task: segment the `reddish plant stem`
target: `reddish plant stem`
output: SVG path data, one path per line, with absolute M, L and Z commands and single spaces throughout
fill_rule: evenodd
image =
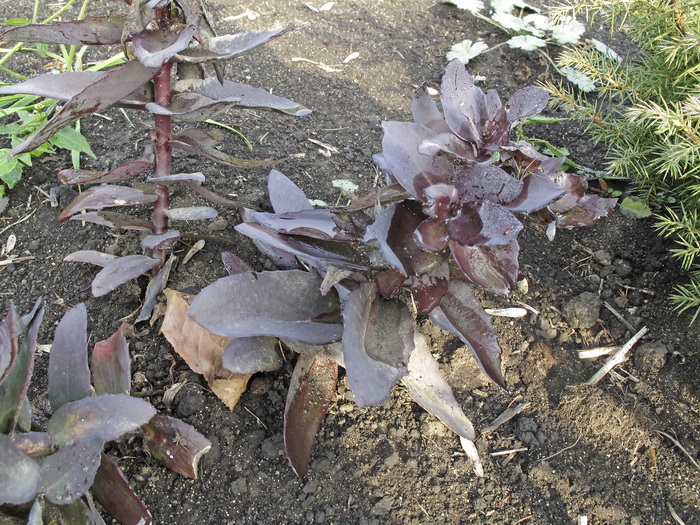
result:
M 168 176 L 171 169 L 172 149 L 169 143 L 172 135 L 171 117 L 164 115 L 154 115 L 155 127 L 155 177 Z M 171 80 L 172 62 L 168 61 L 161 68 L 154 80 L 154 100 L 156 104 L 163 106 L 169 106 L 172 100 Z M 169 188 L 165 185 L 155 185 L 155 194 L 158 198 L 154 204 L 153 221 L 155 228 L 154 234 L 161 234 L 166 232 L 168 228 L 168 219 L 164 212 L 169 208 Z M 162 8 L 156 8 L 156 19 L 163 24 L 169 24 L 171 18 L 170 5 Z M 160 250 L 155 250 L 153 256 L 160 256 Z

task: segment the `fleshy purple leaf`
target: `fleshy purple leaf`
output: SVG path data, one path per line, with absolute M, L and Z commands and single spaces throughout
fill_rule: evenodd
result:
M 437 134 L 451 132 L 438 108 L 436 103 L 432 98 L 428 92 L 427 86 L 424 83 L 415 90 L 412 100 L 412 109 L 413 119 L 416 124 L 422 125 L 430 129 Z
M 418 147 L 418 153 L 429 156 L 437 156 L 442 152 L 449 154 L 468 161 L 476 161 L 479 157 L 479 152 L 475 145 L 470 142 L 465 141 L 451 132 L 445 132 L 427 138 L 420 143 Z
M 132 488 L 117 464 L 110 456 L 102 453 L 100 466 L 97 471 L 91 492 L 95 498 L 113 518 L 124 524 L 141 523 L 145 525 L 150 525 L 153 521 L 151 514 Z
M 509 203 L 516 199 L 521 193 L 523 188 L 523 182 L 513 177 L 500 168 L 492 164 L 473 164 L 457 174 L 456 178 L 458 182 L 457 187 L 462 202 L 487 200 L 499 204 Z
M 413 234 L 413 239 L 416 245 L 423 250 L 435 253 L 439 253 L 444 251 L 448 245 L 449 237 L 447 233 L 447 225 L 444 220 L 434 219 L 427 219 L 418 225 Z
M 117 67 L 110 69 L 95 81 L 73 97 L 39 130 L 11 150 L 11 156 L 33 150 L 41 144 L 47 141 L 50 136 L 65 126 L 79 119 L 115 104 L 135 91 L 141 86 L 151 80 L 159 71 L 155 68 L 147 68 L 134 60 Z
M 513 200 L 502 205 L 512 212 L 529 213 L 545 207 L 564 193 L 564 190 L 547 176 L 534 173 L 524 178 L 523 183 L 522 190 L 519 196 Z
M 268 190 L 269 196 L 273 209 L 276 213 L 290 213 L 314 209 L 304 193 L 298 186 L 282 173 L 273 169 L 270 173 L 268 179 Z
M 449 264 L 446 262 L 439 267 L 424 274 L 414 277 L 411 289 L 412 295 L 417 309 L 419 313 L 425 315 L 431 312 L 440 302 L 448 290 L 449 276 Z
M 271 159 L 259 160 L 250 160 L 240 159 L 227 154 L 213 147 L 207 145 L 191 137 L 180 134 L 175 134 L 169 143 L 171 147 L 190 152 L 200 154 L 210 159 L 220 163 L 238 167 L 254 168 L 259 167 L 267 167 L 280 161 Z
M 169 184 L 176 183 L 184 181 L 191 181 L 199 183 L 205 182 L 205 177 L 200 171 L 195 173 L 182 173 L 167 175 L 156 177 L 149 177 L 147 180 L 150 182 L 154 182 L 158 184 Z
M 278 233 L 284 234 L 301 235 L 323 240 L 337 240 L 342 241 L 351 240 L 350 236 L 340 230 L 333 218 L 331 211 L 327 209 L 312 209 L 289 213 L 278 214 L 258 212 L 253 212 L 251 218 L 256 222 Z
M 294 31 L 294 28 L 284 28 L 282 29 L 259 32 L 254 32 L 234 34 L 213 37 L 202 41 L 199 45 L 195 45 L 179 53 L 178 59 L 183 62 L 198 63 L 207 63 L 216 60 L 225 60 L 238 56 L 247 52 L 266 43 L 272 39 Z
M 108 339 L 95 343 L 91 357 L 91 365 L 93 382 L 96 394 L 129 394 L 131 382 L 131 360 L 127 342 L 124 332 L 126 324 L 122 323 L 116 332 Z
M 507 245 L 481 246 L 464 246 L 454 243 L 450 243 L 450 249 L 455 260 L 462 271 L 473 283 L 490 292 L 502 294 L 507 294 L 515 289 L 519 272 L 519 265 L 518 260 L 519 246 L 516 240 Z
M 125 283 L 142 275 L 159 264 L 160 260 L 146 256 L 138 255 L 131 255 L 118 258 L 108 263 L 95 277 L 92 283 L 92 293 L 94 297 L 99 297 L 108 293 Z
M 487 111 L 486 98 L 482 90 L 474 84 L 473 78 L 468 72 L 460 61 L 455 59 L 450 62 L 446 68 L 441 87 L 441 99 L 446 122 L 453 133 L 464 140 L 479 146 L 482 142 L 481 126 Z
M 157 235 L 149 235 L 143 238 L 141 242 L 141 247 L 145 250 L 151 250 L 155 249 L 166 250 L 173 247 L 181 237 L 180 231 L 172 229 L 168 229 L 165 233 Z
M 111 228 L 119 228 L 127 230 L 146 231 L 153 231 L 155 227 L 153 223 L 149 220 L 116 212 L 102 212 L 89 212 L 73 215 L 69 220 L 83 221 Z
M 424 208 L 425 213 L 431 217 L 441 220 L 454 216 L 459 198 L 459 194 L 457 188 L 451 184 L 434 184 L 425 189 L 424 194 L 426 201 Z
M 49 455 L 52 451 L 51 437 L 45 432 L 29 431 L 31 432 L 23 432 L 12 434 L 12 441 L 15 446 L 25 454 L 31 457 L 38 456 L 44 456 Z
M 187 48 L 197 28 L 192 25 L 184 26 L 177 24 L 172 24 L 165 29 L 145 30 L 133 35 L 131 39 L 134 47 L 134 54 L 139 61 L 146 67 L 151 68 L 159 68 L 175 54 Z
M 578 204 L 579 199 L 585 195 L 588 188 L 588 182 L 582 177 L 577 175 L 564 172 L 558 172 L 552 177 L 553 181 L 565 191 L 565 195 L 550 204 L 549 209 L 552 213 L 559 214 L 565 213 Z
M 416 331 L 415 336 L 415 347 L 408 364 L 408 374 L 402 380 L 412 398 L 429 413 L 437 417 L 449 428 L 461 437 L 471 440 L 475 440 L 475 432 L 472 424 L 463 412 L 454 396 L 452 389 L 443 377 L 438 364 L 433 357 L 425 337 Z
M 383 149 L 379 167 L 390 175 L 410 194 L 418 199 L 422 199 L 424 188 L 441 182 L 448 183 L 453 174 L 454 166 L 446 157 L 425 155 L 418 152 L 418 147 L 423 140 L 430 138 L 434 135 L 431 129 L 415 123 L 386 121 L 382 123 L 384 134 L 382 145 Z
M 54 339 L 49 357 L 48 374 L 48 396 L 53 412 L 67 403 L 92 396 L 91 378 L 88 363 L 87 336 L 87 312 L 84 304 L 81 303 L 66 312 L 56 328 Z
M 62 259 L 67 262 L 82 262 L 103 267 L 118 258 L 117 256 L 93 250 L 84 250 L 80 251 L 74 252 Z
M 60 448 L 41 463 L 42 477 L 41 492 L 45 495 L 46 499 L 57 505 L 68 505 L 84 495 L 92 485 L 101 460 L 101 455 L 104 443 L 100 438 L 94 438 L 80 441 Z
M 175 208 L 170 208 L 164 211 L 165 215 L 172 220 L 202 220 L 215 218 L 219 215 L 217 210 L 211 207 L 199 206 L 197 207 Z
M 14 445 L 10 436 L 0 433 L 0 505 L 20 505 L 31 501 L 39 491 L 41 480 L 41 469 L 35 461 L 23 453 Z
M 144 435 L 144 443 L 149 452 L 172 471 L 190 479 L 197 479 L 197 470 L 200 457 L 211 449 L 211 442 L 207 439 L 192 426 L 178 419 L 158 414 L 152 418 L 150 422 L 143 427 Z
M 199 325 L 216 334 L 228 337 L 243 337 L 265 335 L 293 339 L 312 344 L 324 344 L 340 340 L 342 336 L 342 326 L 338 321 L 337 315 L 339 304 L 337 296 L 332 293 L 322 297 L 319 291 L 322 280 L 308 272 L 292 270 L 286 271 L 238 274 L 222 278 L 202 290 L 193 301 L 190 307 L 189 314 Z
M 158 199 L 155 195 L 148 195 L 137 189 L 124 186 L 106 185 L 102 185 L 89 188 L 73 200 L 60 214 L 58 220 L 62 222 L 72 215 L 81 211 L 88 209 L 101 209 L 106 207 L 125 206 L 153 203 Z
M 277 338 L 266 336 L 254 336 L 252 337 L 241 337 L 233 339 L 224 350 L 222 358 L 222 366 L 230 372 L 240 374 L 249 374 L 264 371 L 272 371 L 280 369 L 284 365 Z
M 68 100 L 77 95 L 89 86 L 106 75 L 106 72 L 81 71 L 83 72 L 68 72 L 55 74 L 49 73 L 36 76 L 25 81 L 0 87 L 0 95 L 21 94 L 33 95 L 60 100 Z
M 71 45 L 111 45 L 120 44 L 126 16 L 119 14 L 97 17 L 89 16 L 81 20 L 62 22 L 56 22 L 48 24 L 28 24 L 10 29 L 0 34 L 0 41 L 11 42 L 48 43 Z
M 252 268 L 244 261 L 236 255 L 230 252 L 222 252 L 221 255 L 222 262 L 226 271 L 230 275 L 247 272 L 253 272 Z
M 59 180 L 64 184 L 69 185 L 99 183 L 118 182 L 128 180 L 154 168 L 154 163 L 148 160 L 140 159 L 127 162 L 107 172 L 84 170 L 67 169 L 59 171 L 57 175 Z
M 608 215 L 617 202 L 617 198 L 605 198 L 595 195 L 587 194 L 580 198 L 577 202 L 576 206 L 564 213 L 558 216 L 556 221 L 557 227 L 564 228 L 570 228 L 588 226 L 593 226 Z
M 307 473 L 313 445 L 317 433 L 335 394 L 338 374 L 338 366 L 333 358 L 324 351 L 311 355 L 301 355 L 296 364 L 290 382 L 285 409 L 284 422 L 284 437 L 285 451 L 292 467 L 299 478 L 304 478 Z
M 501 245 L 510 243 L 516 239 L 523 225 L 511 212 L 500 205 L 490 201 L 486 200 L 479 202 L 468 202 L 462 206 L 458 215 L 453 219 L 447 221 L 447 233 L 451 240 L 458 244 L 471 246 L 480 245 Z
M 489 317 L 474 296 L 467 284 L 457 280 L 451 279 L 447 293 L 443 298 L 439 306 L 430 313 L 431 320 L 440 328 L 454 334 L 462 340 L 472 352 L 485 375 L 496 384 L 505 390 L 505 385 L 501 369 L 501 349 L 499 345 Z
M 546 107 L 549 100 L 549 94 L 542 89 L 534 86 L 529 86 L 516 91 L 509 99 L 507 105 L 507 115 L 509 123 L 513 126 L 521 122 L 530 117 L 539 113 Z
M 178 258 L 172 252 L 167 260 L 162 266 L 156 275 L 148 283 L 139 315 L 134 321 L 134 324 L 144 321 L 150 320 L 154 310 L 158 303 L 158 298 L 166 287 L 169 279 L 172 268 Z
M 47 431 L 59 447 L 71 444 L 83 440 L 97 438 L 105 442 L 117 439 L 126 433 L 134 431 L 146 423 L 156 414 L 156 410 L 146 401 L 123 394 L 104 394 L 67 403 L 54 412 L 48 424 Z
M 368 406 L 380 404 L 388 398 L 395 382 L 407 373 L 407 363 L 413 348 L 413 319 L 405 305 L 394 301 L 382 301 L 377 295 L 377 289 L 373 284 L 364 282 L 351 292 L 344 304 L 343 313 L 343 355 L 349 383 L 356 403 L 360 406 Z

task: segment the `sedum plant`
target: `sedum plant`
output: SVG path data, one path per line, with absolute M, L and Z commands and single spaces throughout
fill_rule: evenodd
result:
M 93 282 L 92 291 L 95 296 L 103 295 L 127 281 L 161 266 L 163 253 L 180 240 L 180 231 L 171 227 L 170 221 L 211 219 L 218 215 L 212 207 L 171 208 L 170 203 L 170 186 L 181 185 L 220 205 L 236 206 L 240 204 L 215 194 L 201 186 L 203 173 L 171 173 L 172 149 L 181 149 L 231 166 L 254 167 L 271 165 L 271 160 L 253 161 L 236 158 L 216 148 L 221 135 L 188 124 L 206 120 L 232 107 L 268 109 L 295 115 L 309 114 L 308 110 L 291 101 L 259 89 L 225 79 L 225 62 L 290 31 L 285 29 L 252 33 L 216 36 L 202 0 L 150 0 L 146 2 L 125 0 L 128 12 L 68 22 L 17 26 L 0 34 L 0 40 L 75 45 L 123 45 L 129 58 L 125 63 L 105 71 L 86 71 L 45 74 L 11 86 L 0 87 L 0 95 L 25 94 L 57 99 L 66 102 L 42 127 L 10 150 L 10 155 L 21 155 L 37 148 L 64 127 L 83 117 L 112 106 L 129 108 L 149 112 L 153 117 L 152 143 L 139 158 L 128 160 L 108 172 L 70 169 L 59 172 L 58 177 L 63 184 L 89 186 L 59 216 L 60 221 L 76 219 L 112 228 L 136 230 L 144 233 L 141 245 L 146 254 L 117 257 L 94 251 L 82 251 L 69 255 L 65 260 L 91 263 L 103 267 Z M 136 205 L 150 205 L 153 211 L 150 220 L 108 209 Z M 116 184 L 134 179 L 150 172 L 145 182 L 129 186 Z M 215 75 L 207 76 L 204 64 L 211 64 Z M 173 126 L 173 119 L 183 121 L 186 125 L 178 129 Z
M 671 251 L 690 272 L 690 284 L 677 286 L 672 297 L 680 311 L 693 311 L 692 322 L 700 315 L 700 267 L 696 259 L 700 251 L 700 224 L 697 213 L 700 202 L 700 76 L 700 6 L 692 1 L 633 0 L 625 2 L 595 0 L 591 2 L 573 2 L 558 9 L 558 14 L 566 16 L 581 12 L 601 16 L 609 22 L 613 31 L 625 31 L 639 48 L 639 56 L 623 58 L 613 51 L 596 43 L 571 47 L 559 59 L 560 66 L 571 68 L 588 77 L 596 86 L 598 99 L 591 99 L 577 91 L 549 83 L 546 87 L 552 95 L 554 103 L 562 106 L 584 123 L 593 137 L 607 145 L 608 168 L 614 173 L 632 180 L 636 194 L 656 210 L 657 227 L 661 234 L 676 240 L 678 245 Z
M 457 336 L 470 348 L 483 372 L 499 387 L 506 388 L 501 368 L 501 350 L 490 320 L 471 290 L 475 286 L 500 295 L 513 291 L 524 278 L 518 267 L 518 235 L 525 219 L 543 225 L 552 239 L 557 229 L 593 225 L 607 215 L 617 200 L 586 194 L 586 180 L 560 170 L 564 159 L 545 157 L 527 143 L 510 141 L 512 127 L 542 110 L 549 100 L 546 92 L 533 86 L 518 90 L 505 105 L 494 89 L 484 93 L 457 59 L 448 64 L 441 86 L 442 113 L 423 85 L 413 96 L 413 122 L 384 122 L 383 150 L 374 160 L 386 175 L 388 185 L 345 206 L 314 209 L 302 191 L 280 172 L 272 170 L 268 182 L 273 213 L 244 210 L 244 223 L 236 227 L 280 267 L 280 271 L 254 272 L 242 265 L 227 264 L 232 274 L 204 288 L 192 301 L 188 314 L 201 326 L 219 336 L 234 338 L 223 352 L 222 365 L 232 373 L 252 373 L 282 366 L 276 339 L 300 355 L 290 383 L 284 422 L 285 448 L 293 468 L 301 477 L 306 473 L 313 440 L 333 396 L 339 366 L 344 367 L 356 402 L 361 407 L 385 402 L 398 379 L 417 402 L 459 435 L 479 474 L 480 464 L 472 442 L 475 430 L 458 405 L 415 321 L 416 314 L 429 317 L 435 325 Z
M 21 317 L 11 303 L 6 317 L 0 323 L 0 522 L 15 523 L 12 519 L 28 519 L 30 523 L 64 523 L 85 524 L 104 523 L 94 505 L 93 498 L 120 523 L 152 523 L 152 518 L 148 510 L 134 492 L 114 460 L 102 451 L 106 443 L 141 428 L 147 450 L 174 471 L 190 478 L 196 478 L 199 458 L 210 449 L 211 443 L 189 425 L 177 419 L 161 415 L 146 401 L 129 396 L 131 380 L 129 351 L 125 333 L 127 325 L 123 324 L 111 338 L 95 343 L 88 363 L 87 312 L 82 304 L 68 311 L 57 326 L 49 357 L 47 394 L 51 414 L 48 421 L 33 415 L 28 395 L 32 374 L 37 335 L 44 311 L 43 301 L 38 301 L 31 313 Z

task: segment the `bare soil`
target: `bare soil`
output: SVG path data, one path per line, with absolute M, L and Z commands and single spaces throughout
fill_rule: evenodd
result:
M 529 279 L 529 292 L 505 298 L 481 294 L 486 307 L 516 306 L 522 301 L 538 312 L 521 319 L 493 318 L 502 348 L 509 396 L 487 382 L 462 343 L 421 321 L 457 398 L 479 432 L 510 406 L 527 402 L 525 410 L 495 431 L 477 438 L 486 476 L 477 479 L 454 434 L 412 402 L 402 387 L 396 387 L 390 400 L 375 408 L 356 408 L 345 377 L 317 439 L 307 479 L 297 480 L 282 451 L 282 417 L 290 369 L 260 377 L 270 387 L 260 395 L 248 391 L 230 412 L 182 362 L 159 332 L 159 324 L 138 326 L 139 337 L 131 341 L 135 391 L 153 391 L 150 400 L 161 412 L 183 418 L 212 440 L 212 450 L 201 459 L 199 480 L 187 480 L 172 473 L 144 453 L 138 435 L 123 439 L 108 448 L 160 524 L 389 524 L 430 523 L 566 524 L 586 515 L 590 524 L 674 524 L 670 505 L 686 524 L 700 524 L 700 474 L 683 452 L 659 432 L 673 436 L 697 462 L 700 457 L 700 333 L 687 316 L 677 316 L 667 298 L 674 284 L 683 282 L 684 274 L 668 252 L 669 245 L 654 234 L 651 221 L 630 219 L 617 210 L 595 228 L 559 232 L 551 244 L 539 228 L 530 225 L 521 236 L 521 266 Z M 339 196 L 330 181 L 347 178 L 359 185 L 361 194 L 383 182 L 370 157 L 381 150 L 381 120 L 409 120 L 411 90 L 423 82 L 438 88 L 449 46 L 466 38 L 482 38 L 494 48 L 505 36 L 465 12 L 428 0 L 338 0 L 329 11 L 313 11 L 300 0 L 260 0 L 249 4 L 227 1 L 211 6 L 221 33 L 293 26 L 298 30 L 230 63 L 226 77 L 270 90 L 314 110 L 301 119 L 264 112 L 230 112 L 219 119 L 237 127 L 256 146 L 250 154 L 233 134 L 224 141 L 225 151 L 249 158 L 287 158 L 277 166 L 314 198 L 334 203 Z M 79 249 L 95 249 L 119 255 L 138 253 L 138 234 L 55 220 L 74 192 L 61 188 L 58 207 L 51 207 L 46 196 L 58 182 L 54 174 L 71 160 L 61 153 L 40 159 L 10 195 L 10 204 L 0 219 L 0 243 L 13 233 L 18 240 L 14 253 L 27 259 L 0 267 L 0 295 L 27 311 L 39 295 L 47 300 L 47 316 L 40 343 L 50 343 L 57 320 L 68 307 L 84 301 L 89 311 L 93 342 L 110 336 L 122 318 L 138 309 L 147 283 L 144 277 L 96 300 L 89 292 L 95 268 L 61 260 Z M 192 232 L 209 237 L 204 250 L 173 272 L 170 288 L 194 293 L 225 273 L 219 254 L 229 249 L 260 270 L 269 266 L 232 227 L 240 220 L 234 210 L 222 209 L 216 222 L 188 225 Z M 148 115 L 130 113 L 135 130 L 117 110 L 83 120 L 83 128 L 99 159 L 84 159 L 84 168 L 108 169 L 139 155 L 148 131 Z M 506 97 L 519 88 L 549 77 L 548 65 L 536 56 L 502 46 L 474 60 L 469 69 Z M 189 154 L 177 154 L 173 171 L 203 171 L 209 188 L 267 209 L 266 169 L 233 170 Z M 576 350 L 594 346 L 622 345 L 643 325 L 650 330 L 625 363 L 595 387 L 581 386 L 604 361 L 581 361 Z M 568 148 L 574 161 L 602 169 L 604 147 L 591 143 L 578 126 L 567 122 L 526 131 Z M 32 0 L 0 3 L 0 19 L 31 15 Z M 584 291 L 599 299 L 592 328 L 579 328 L 582 316 L 592 311 L 580 305 Z M 29 73 L 45 63 L 34 55 L 23 55 L 9 66 Z M 163 404 L 162 392 L 176 382 L 187 381 L 170 405 Z M 47 355 L 37 354 L 36 382 L 43 385 Z M 175 206 L 201 201 L 181 190 L 175 196 Z M 96 13 L 123 6 L 121 1 L 95 2 Z M 256 19 L 221 20 L 248 10 L 259 13 Z M 330 72 L 297 57 L 336 68 Z M 353 51 L 360 57 L 343 65 Z

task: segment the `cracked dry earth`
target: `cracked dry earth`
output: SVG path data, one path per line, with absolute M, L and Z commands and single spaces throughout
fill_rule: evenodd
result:
M 317 438 L 307 479 L 297 480 L 282 451 L 282 418 L 290 368 L 261 376 L 230 412 L 176 355 L 155 326 L 139 326 L 139 337 L 131 341 L 135 390 L 153 389 L 151 401 L 161 412 L 182 418 L 212 440 L 213 448 L 201 460 L 199 480 L 187 480 L 172 473 L 144 453 L 138 435 L 120 440 L 108 448 L 160 524 L 561 524 L 574 523 L 585 515 L 591 524 L 676 524 L 669 507 L 687 524 L 700 524 L 700 473 L 666 434 L 673 437 L 697 462 L 700 452 L 700 335 L 687 316 L 676 316 L 667 300 L 668 292 L 685 277 L 648 220 L 628 219 L 617 210 L 595 228 L 559 232 L 551 244 L 540 229 L 530 225 L 521 235 L 521 266 L 529 281 L 529 292 L 508 297 L 480 295 L 486 308 L 526 304 L 533 310 L 522 319 L 493 318 L 503 354 L 508 395 L 485 381 L 468 350 L 453 337 L 419 320 L 461 405 L 481 434 L 476 443 L 485 467 L 485 476 L 477 479 L 454 434 L 412 402 L 400 385 L 381 407 L 356 408 L 345 377 Z M 350 179 L 365 193 L 381 180 L 370 157 L 381 150 L 381 120 L 409 120 L 412 88 L 424 82 L 437 89 L 451 44 L 478 36 L 493 47 L 505 39 L 497 30 L 451 7 L 426 0 L 338 0 L 329 10 L 315 11 L 296 0 L 259 0 L 253 3 L 227 1 L 211 5 L 221 33 L 294 26 L 296 31 L 232 62 L 227 76 L 284 95 L 314 111 L 301 119 L 261 112 L 232 112 L 220 118 L 243 132 L 256 146 L 250 154 L 233 135 L 223 145 L 228 152 L 251 158 L 290 157 L 277 166 L 313 198 L 333 202 L 339 197 L 331 180 Z M 26 312 L 40 294 L 49 304 L 40 343 L 48 343 L 66 306 L 87 303 L 93 342 L 109 336 L 120 319 L 138 308 L 147 282 L 139 279 L 98 300 L 89 295 L 94 268 L 61 262 L 67 254 L 79 249 L 95 249 L 119 255 L 138 252 L 138 235 L 55 221 L 61 208 L 73 197 L 70 190 L 61 189 L 58 208 L 51 207 L 45 196 L 57 182 L 54 174 L 70 160 L 61 153 L 41 158 L 11 193 L 9 206 L 2 214 L 2 244 L 13 233 L 17 239 L 16 254 L 26 258 L 0 267 L 0 294 Z M 217 238 L 172 274 L 171 288 L 194 293 L 225 273 L 218 253 L 230 249 L 260 271 L 266 262 L 232 229 L 240 217 L 225 208 L 216 222 L 192 226 L 195 232 Z M 131 115 L 138 128 L 132 130 L 118 111 L 83 120 L 83 129 L 99 158 L 83 160 L 87 169 L 107 169 L 139 154 L 135 142 L 148 136 L 143 115 Z M 548 77 L 547 65 L 532 55 L 502 46 L 474 60 L 469 70 L 487 78 L 484 87 L 496 87 L 504 98 L 520 88 Z M 204 172 L 208 188 L 266 208 L 266 171 L 222 168 L 189 154 L 177 154 L 174 170 Z M 575 161 L 600 169 L 604 152 L 570 122 L 527 130 L 568 149 Z M 644 325 L 650 330 L 631 352 L 631 358 L 593 387 L 583 385 L 603 363 L 603 359 L 581 360 L 578 349 L 623 344 Z M 31 15 L 33 1 L 0 3 L 1 19 Z M 23 55 L 8 66 L 31 73 L 44 65 L 37 56 Z M 492 432 L 482 432 L 509 407 L 523 405 L 522 412 Z M 187 383 L 167 406 L 161 393 L 177 381 Z M 44 383 L 47 355 L 37 354 L 38 387 Z M 94 2 L 95 13 L 122 7 L 119 1 Z M 175 195 L 175 206 L 201 202 L 183 192 Z M 236 17 L 248 10 L 258 13 L 258 18 Z M 355 51 L 359 57 L 343 65 L 343 59 Z

